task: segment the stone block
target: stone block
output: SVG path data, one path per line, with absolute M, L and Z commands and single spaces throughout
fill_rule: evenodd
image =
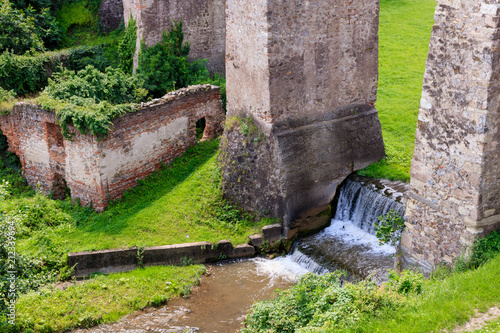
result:
M 259 247 L 262 246 L 264 239 L 262 235 L 258 234 L 255 234 L 247 237 L 250 239 L 250 244 L 255 247 Z
M 281 239 L 282 235 L 282 228 L 281 224 L 271 224 L 273 225 L 264 226 L 262 229 L 262 234 L 264 238 L 265 239 L 270 242 L 270 243 L 278 240 Z

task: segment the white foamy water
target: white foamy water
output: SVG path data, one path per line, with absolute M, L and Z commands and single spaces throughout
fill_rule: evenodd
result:
M 288 255 L 284 257 L 278 257 L 271 260 L 263 258 L 255 258 L 249 260 L 254 262 L 256 266 L 255 271 L 256 274 L 262 276 L 268 276 L 271 280 L 278 279 L 284 279 L 293 282 L 297 281 L 303 275 L 311 271 L 297 262 L 293 260 L 292 255 Z
M 379 241 L 376 236 L 366 231 L 361 229 L 351 221 L 340 221 L 334 219 L 329 227 L 323 230 L 317 237 L 332 237 L 343 241 L 343 242 L 354 246 L 359 245 L 364 245 L 366 248 L 366 252 L 377 253 L 391 255 L 395 253 L 395 248 L 389 244 L 379 245 Z

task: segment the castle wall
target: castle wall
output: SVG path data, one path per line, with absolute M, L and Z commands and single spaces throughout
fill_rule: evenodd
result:
M 167 164 L 197 142 L 196 135 L 196 122 L 205 117 L 206 125 L 202 139 L 215 138 L 222 130 L 222 124 L 225 115 L 220 102 L 219 88 L 207 85 L 185 88 L 172 92 L 159 99 L 146 103 L 136 112 L 126 114 L 114 120 L 112 129 L 105 138 L 99 140 L 91 134 L 82 134 L 72 126 L 68 127 L 74 135 L 70 141 L 63 137 L 54 114 L 40 109 L 34 105 L 18 103 L 9 116 L 0 116 L 0 125 L 8 140 L 10 150 L 20 157 L 26 179 L 31 187 L 39 187 L 42 192 L 63 198 L 65 193 L 66 185 L 70 189 L 72 199 L 78 199 L 84 205 L 91 204 L 97 210 L 104 210 L 109 201 L 117 199 L 128 189 L 137 185 L 137 180 L 142 179 L 158 169 L 163 162 Z
M 487 1 L 464 1 L 460 2 L 439 0 L 437 4 L 424 79 L 411 172 L 411 189 L 407 203 L 406 212 L 408 220 L 401 244 L 406 264 L 416 263 L 429 271 L 441 262 L 451 264 L 456 257 L 463 253 L 476 237 L 483 235 L 495 228 L 500 223 L 500 168 L 498 164 L 500 153 L 500 111 L 499 23 L 500 5 Z
M 224 74 L 225 68 L 225 0 L 190 0 L 186 1 L 172 0 L 123 0 L 123 6 L 124 18 L 127 25 L 131 14 L 135 20 L 138 28 L 137 35 L 136 54 L 134 58 L 134 67 L 137 67 L 137 53 L 140 47 L 140 40 L 143 39 L 147 45 L 153 45 L 159 42 L 165 29 L 169 31 L 173 20 L 183 20 L 183 29 L 186 41 L 191 43 L 190 59 L 207 59 L 208 68 L 213 72 Z

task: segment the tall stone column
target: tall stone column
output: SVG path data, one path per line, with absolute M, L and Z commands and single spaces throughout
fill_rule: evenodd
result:
M 450 263 L 467 249 L 476 236 L 486 234 L 500 225 L 500 188 L 499 101 L 500 97 L 499 36 L 499 17 L 500 5 L 493 1 L 460 1 L 438 0 L 426 66 L 411 173 L 411 189 L 407 202 L 406 213 L 408 220 L 401 244 L 406 265 L 416 263 L 428 271 L 441 262 Z
M 265 216 L 280 217 L 289 236 L 298 230 L 314 229 L 329 221 L 328 209 L 337 187 L 347 175 L 380 159 L 384 154 L 380 125 L 375 105 L 378 74 L 378 0 L 297 0 L 226 0 L 226 78 L 228 109 L 226 129 L 221 144 L 221 157 L 223 173 L 223 187 L 226 196 L 245 208 Z

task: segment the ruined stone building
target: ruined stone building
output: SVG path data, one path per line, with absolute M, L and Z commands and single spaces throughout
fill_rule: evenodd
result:
M 111 130 L 105 138 L 100 139 L 90 133 L 82 134 L 75 128 L 69 128 L 74 136 L 70 139 L 63 137 L 61 129 L 57 123 L 55 114 L 28 103 L 18 103 L 9 116 L 0 116 L 0 125 L 3 133 L 8 138 L 9 150 L 20 157 L 25 177 L 29 185 L 34 188 L 38 186 L 42 192 L 59 197 L 64 197 L 66 186 L 70 189 L 72 199 L 77 199 L 84 205 L 90 205 L 97 210 L 103 210 L 110 200 L 118 199 L 127 189 L 136 186 L 138 179 L 142 179 L 158 169 L 162 163 L 168 163 L 197 142 L 196 133 L 196 122 L 202 119 L 206 121 L 202 139 L 214 138 L 221 133 L 224 116 L 218 87 L 205 85 L 185 88 L 172 92 L 159 99 L 151 101 L 132 113 L 128 113 L 114 120 Z

